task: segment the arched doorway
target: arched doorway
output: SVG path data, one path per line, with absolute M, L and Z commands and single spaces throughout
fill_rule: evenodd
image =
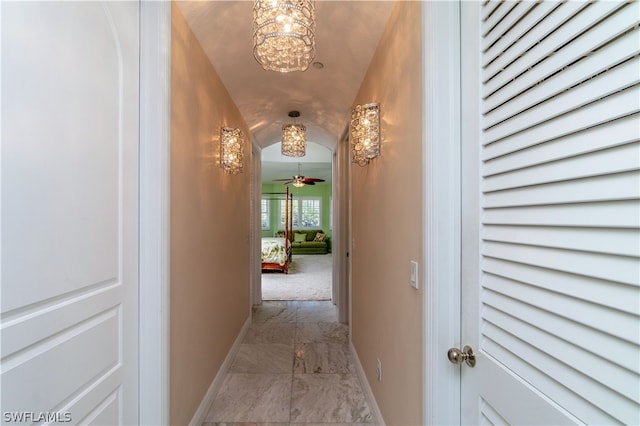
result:
M 258 197 L 254 198 L 256 223 L 254 227 L 254 238 L 261 240 L 254 247 L 259 247 L 262 241 L 276 237 L 282 237 L 285 221 L 285 190 L 287 186 L 293 197 L 291 214 L 294 233 L 290 239 L 293 244 L 290 264 L 286 274 L 281 271 L 262 271 L 259 265 L 256 269 L 261 271 L 254 279 L 253 303 L 257 304 L 264 300 L 333 300 L 334 279 L 332 254 L 333 228 L 333 152 L 325 146 L 312 142 L 307 142 L 306 155 L 296 158 L 282 155 L 280 143 L 275 143 L 260 151 L 260 174 L 254 178 L 255 186 L 260 188 Z M 310 184 L 295 186 L 286 180 L 300 175 L 316 178 L 322 180 Z M 296 233 L 299 240 L 305 235 L 304 241 L 293 241 Z M 260 262 L 258 254 L 255 261 Z

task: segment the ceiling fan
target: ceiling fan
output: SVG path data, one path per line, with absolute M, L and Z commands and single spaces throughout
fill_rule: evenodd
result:
M 273 180 L 276 181 L 285 181 L 284 185 L 292 184 L 296 187 L 301 187 L 305 185 L 315 185 L 316 182 L 323 182 L 326 180 L 318 178 L 306 177 L 300 174 L 300 163 L 298 163 L 298 174 L 293 176 L 292 178 L 278 179 Z

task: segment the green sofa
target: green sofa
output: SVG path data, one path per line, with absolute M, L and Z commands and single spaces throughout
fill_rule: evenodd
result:
M 321 229 L 314 229 L 310 230 L 304 229 L 306 230 L 293 230 L 293 232 L 289 239 L 291 243 L 292 254 L 326 254 L 330 252 L 330 240 L 326 233 L 323 241 L 314 241 L 316 234 L 320 233 L 325 234 Z M 278 231 L 275 236 L 284 236 L 284 231 Z

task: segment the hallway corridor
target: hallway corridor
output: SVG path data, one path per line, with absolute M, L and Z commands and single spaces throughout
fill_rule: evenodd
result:
M 348 326 L 336 322 L 336 309 L 330 301 L 265 301 L 260 307 L 254 307 L 253 321 L 230 368 L 206 418 L 204 425 L 259 424 L 333 424 L 372 424 L 372 417 L 361 387 L 349 349 Z

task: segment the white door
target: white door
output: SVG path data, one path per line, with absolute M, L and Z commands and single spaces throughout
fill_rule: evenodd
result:
M 463 185 L 478 192 L 477 202 L 466 200 L 463 209 L 463 236 L 475 235 L 477 243 L 463 246 L 462 323 L 461 345 L 470 345 L 477 355 L 476 367 L 461 365 L 462 422 L 470 424 L 640 424 L 640 235 L 640 86 L 640 11 L 638 2 L 491 2 L 463 2 L 463 125 L 477 129 L 463 129 L 463 151 L 476 158 L 477 175 L 464 177 Z
M 1 398 L 3 423 L 54 421 L 95 424 L 138 423 L 138 317 L 138 182 L 139 4 L 135 2 L 1 2 L 2 23 L 1 290 Z

